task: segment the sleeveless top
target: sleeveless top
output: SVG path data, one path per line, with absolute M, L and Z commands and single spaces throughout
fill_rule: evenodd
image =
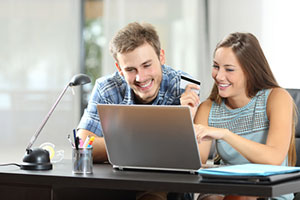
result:
M 258 92 L 250 101 L 246 106 L 240 108 L 234 109 L 230 109 L 225 105 L 225 101 L 223 100 L 220 105 L 214 102 L 213 101 L 209 116 L 208 123 L 209 126 L 220 128 L 225 128 L 238 135 L 247 139 L 260 143 L 265 144 L 267 138 L 269 127 L 269 122 L 266 111 L 267 101 L 271 89 L 263 89 Z M 249 161 L 227 143 L 222 140 L 216 140 L 216 145 L 217 151 L 221 158 L 221 164 L 229 165 L 238 164 L 242 164 L 249 163 Z M 293 194 L 287 194 L 279 197 L 274 197 L 271 199 L 282 200 L 292 200 L 294 196 Z M 282 164 L 284 166 L 288 166 L 288 156 Z
M 208 125 L 213 127 L 229 129 L 232 132 L 240 136 L 253 141 L 264 144 L 266 143 L 269 127 L 269 121 L 267 115 L 266 109 L 267 101 L 271 89 L 263 89 L 258 92 L 250 101 L 246 106 L 240 108 L 234 109 L 229 109 L 225 104 L 224 99 L 219 106 L 216 102 L 213 102 L 210 112 L 208 121 Z M 220 155 L 222 164 L 240 164 L 249 163 L 249 161 L 227 143 L 222 140 L 217 140 L 216 145 L 217 151 Z M 286 158 L 282 165 L 289 165 Z

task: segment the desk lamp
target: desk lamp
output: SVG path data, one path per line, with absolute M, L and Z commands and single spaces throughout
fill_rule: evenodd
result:
M 45 125 L 56 107 L 68 88 L 69 87 L 77 86 L 79 85 L 83 85 L 91 82 L 90 78 L 87 75 L 83 74 L 78 74 L 74 76 L 64 89 L 48 113 L 43 121 L 40 126 L 32 137 L 26 149 L 26 153 L 23 159 L 23 164 L 21 165 L 21 169 L 26 170 L 48 170 L 52 169 L 52 164 L 50 161 L 49 152 L 46 150 L 41 148 L 37 148 L 31 149 L 31 148 L 33 144 L 36 140 Z

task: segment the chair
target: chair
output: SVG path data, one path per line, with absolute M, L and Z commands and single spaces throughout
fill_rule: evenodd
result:
M 298 116 L 298 122 L 296 126 L 295 135 L 296 154 L 297 156 L 296 166 L 300 166 L 300 121 L 299 123 L 300 116 Z M 298 109 L 299 112 L 300 108 L 300 89 L 287 89 L 287 90 L 293 98 L 296 105 Z M 295 193 L 295 197 L 294 200 L 300 200 L 300 193 Z
M 296 126 L 295 137 L 295 141 L 296 149 L 297 159 L 296 166 L 300 166 L 300 124 L 299 122 L 300 116 L 298 116 L 298 122 Z M 300 109 L 300 89 L 287 89 L 287 90 L 293 98 L 296 105 L 299 111 Z

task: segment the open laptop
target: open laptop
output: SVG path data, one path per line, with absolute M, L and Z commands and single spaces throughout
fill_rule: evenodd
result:
M 123 169 L 139 169 L 162 170 L 168 170 L 195 173 L 201 166 L 201 161 L 198 149 L 197 141 L 194 133 L 194 129 L 191 114 L 189 108 L 181 106 L 135 105 L 99 104 L 98 103 L 97 108 L 101 123 L 109 161 L 114 168 Z

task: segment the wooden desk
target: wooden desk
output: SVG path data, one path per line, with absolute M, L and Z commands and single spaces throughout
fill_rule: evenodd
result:
M 135 191 L 162 191 L 175 192 L 210 193 L 231 194 L 255 196 L 273 197 L 288 193 L 292 193 L 300 191 L 300 179 L 271 185 L 260 185 L 240 184 L 202 183 L 200 175 L 178 173 L 141 171 L 121 171 L 113 169 L 110 164 L 94 164 L 93 171 L 94 173 L 90 175 L 76 175 L 72 174 L 71 160 L 65 160 L 54 165 L 53 170 L 45 171 L 27 171 L 21 170 L 17 167 L 13 166 L 7 167 L 0 167 L 0 191 L 1 199 L 47 199 L 51 200 L 64 199 L 81 199 L 88 196 L 97 199 L 116 199 L 120 197 L 123 199 L 135 199 Z

